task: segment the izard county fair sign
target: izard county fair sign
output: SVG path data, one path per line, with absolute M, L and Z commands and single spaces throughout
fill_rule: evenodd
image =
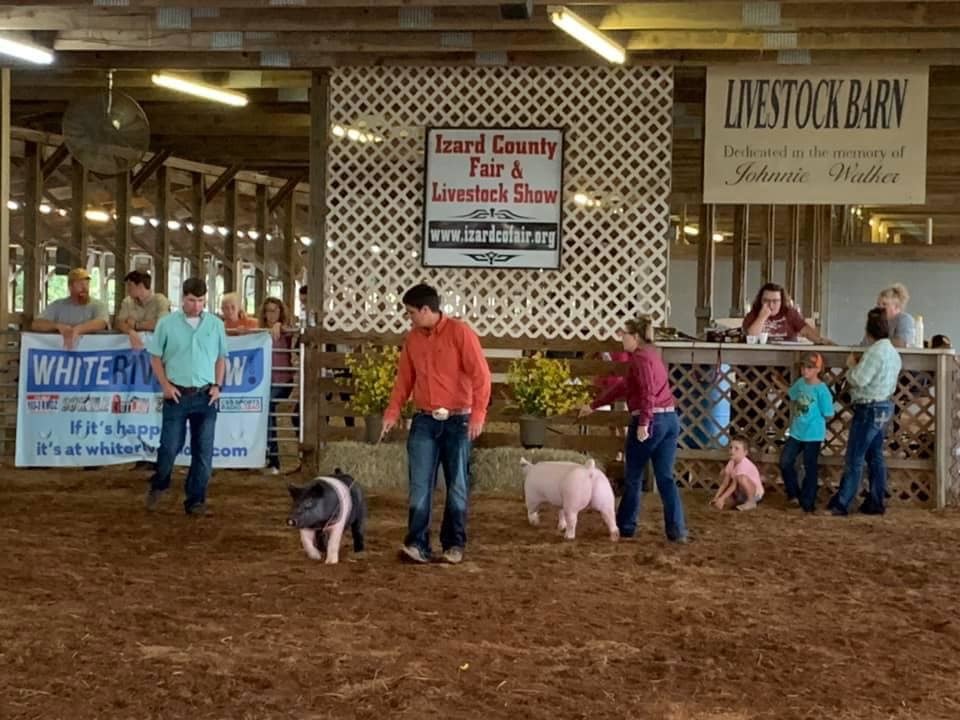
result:
M 708 68 L 705 124 L 704 201 L 710 203 L 791 204 L 919 204 L 925 201 L 928 89 L 928 68 L 924 66 L 843 68 L 763 66 L 718 66 Z
M 429 128 L 426 134 L 423 240 L 423 265 L 430 266 L 535 268 L 559 268 L 561 259 L 563 151 L 563 131 L 551 128 Z

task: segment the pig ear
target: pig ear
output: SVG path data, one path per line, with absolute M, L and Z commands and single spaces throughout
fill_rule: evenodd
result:
M 292 499 L 297 500 L 301 497 L 303 493 L 303 489 L 295 486 L 291 484 L 292 485 L 288 485 L 288 491 Z
M 595 462 L 593 458 L 591 458 L 585 463 L 585 467 L 589 470 L 593 470 L 596 466 Z
M 337 467 L 334 470 L 334 475 L 339 475 L 343 474 L 341 468 Z
M 525 458 L 521 457 L 520 463 L 521 467 L 525 469 L 529 467 L 531 465 L 530 461 Z

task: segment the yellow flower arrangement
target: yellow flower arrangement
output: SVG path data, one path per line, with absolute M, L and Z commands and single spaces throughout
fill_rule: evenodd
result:
M 387 347 L 380 351 L 369 351 L 358 354 L 348 354 L 344 362 L 351 373 L 350 377 L 343 378 L 337 381 L 351 388 L 352 393 L 348 406 L 358 414 L 365 416 L 382 414 L 387 407 L 395 380 L 400 350 L 396 347 Z
M 516 400 L 516 405 L 525 416 L 546 417 L 564 414 L 578 408 L 588 401 L 590 394 L 589 390 L 580 380 L 571 378 L 569 363 L 561 360 L 545 358 L 538 353 L 531 358 L 525 358 L 511 363 L 507 379 Z

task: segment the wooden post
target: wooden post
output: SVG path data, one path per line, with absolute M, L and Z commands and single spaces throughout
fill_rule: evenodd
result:
M 224 191 L 224 224 L 228 232 L 224 244 L 224 292 L 243 291 L 242 285 L 242 274 L 239 270 L 238 263 L 237 242 L 237 185 L 235 179 L 230 179 L 226 184 Z M 245 309 L 245 299 L 241 299 Z
M 23 234 L 24 254 L 24 327 L 28 328 L 33 319 L 40 313 L 41 293 L 45 285 L 41 279 L 45 277 L 47 263 L 45 249 L 42 245 L 40 228 L 41 220 L 39 209 L 42 193 L 41 151 L 37 142 L 25 142 L 24 180 Z
M 792 298 L 796 298 L 798 289 L 800 233 L 800 205 L 792 205 L 790 209 L 790 229 L 788 240 L 784 286 L 787 292 Z M 809 309 L 804 307 L 804 313 Z
M 204 177 L 202 173 L 194 172 L 192 176 L 191 197 L 191 211 L 194 228 L 191 260 L 191 277 L 206 279 L 207 273 L 205 262 L 205 241 L 203 231 L 205 208 L 205 198 Z M 208 288 L 210 298 L 212 297 L 214 288 Z
M 125 294 L 124 289 L 124 278 L 127 274 L 130 262 L 129 250 L 131 229 L 130 218 L 131 175 L 127 170 L 117 175 L 116 182 L 115 207 L 116 217 L 115 223 L 114 292 L 114 314 L 118 313 Z
M 255 292 L 256 304 L 259 308 L 267 296 L 266 253 L 267 209 L 267 187 L 263 185 L 256 185 L 255 228 L 257 235 L 255 242 L 255 259 L 256 263 L 255 278 Z M 292 306 L 288 311 L 293 312 Z
M 817 245 L 818 241 L 820 216 L 818 207 L 812 205 L 806 207 L 804 211 L 805 216 L 802 231 L 804 240 L 803 245 L 803 257 L 802 261 L 803 271 L 802 296 L 801 306 L 806 317 L 816 318 L 814 304 L 816 273 L 816 266 L 818 251 Z
M 319 360 L 324 324 L 326 228 L 327 204 L 327 162 L 329 142 L 329 71 L 322 70 L 312 73 L 310 100 L 311 124 L 309 152 L 310 206 L 309 220 L 310 236 L 313 241 L 308 250 L 308 292 L 304 352 L 301 410 L 303 465 L 312 473 L 317 472 L 317 451 L 322 441 L 321 433 L 325 430 L 327 421 L 320 412 L 323 396 L 318 390 L 322 367 Z
M 155 234 L 155 250 L 154 257 L 156 265 L 153 280 L 153 291 L 169 296 L 170 252 L 170 247 L 168 223 L 170 219 L 169 215 L 168 200 L 170 192 L 170 182 L 166 165 L 157 168 L 157 198 L 156 209 L 159 222 Z
M 776 217 L 776 206 L 772 204 L 767 207 L 766 226 L 766 230 L 764 240 L 764 251 L 762 265 L 762 278 L 764 284 L 774 282 L 775 268 Z
M 953 355 L 939 354 L 937 358 L 937 366 L 935 392 L 936 401 L 935 408 L 935 483 L 936 505 L 938 509 L 944 508 L 947 500 L 947 486 L 951 480 L 950 465 L 955 454 L 953 444 L 953 431 L 952 420 L 954 416 L 953 400 L 956 389 L 952 380 L 956 361 Z
M 0 68 L 0 278 L 2 278 L 2 292 L 0 292 L 0 330 L 6 331 L 14 308 L 11 287 L 10 256 L 10 234 L 9 209 L 7 204 L 10 199 L 10 145 L 11 141 L 10 102 L 11 76 L 9 68 Z
M 715 273 L 715 244 L 713 240 L 715 221 L 715 208 L 712 204 L 701 203 L 698 241 L 697 292 L 696 323 L 698 335 L 713 321 L 713 308 Z
M 72 247 L 77 251 L 77 267 L 86 267 L 88 260 L 88 238 L 86 224 L 86 196 L 87 174 L 86 170 L 80 162 L 74 158 L 71 162 L 71 201 L 72 207 L 71 220 L 71 233 Z
M 747 276 L 749 252 L 749 227 L 750 205 L 742 205 L 735 208 L 734 221 L 732 285 L 730 317 L 743 317 L 745 307 L 748 301 L 747 296 Z

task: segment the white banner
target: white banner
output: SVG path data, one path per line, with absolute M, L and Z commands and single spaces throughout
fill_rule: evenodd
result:
M 928 93 L 928 70 L 927 66 L 837 68 L 814 66 L 750 66 L 733 65 L 707 67 L 703 196 L 706 203 L 795 204 L 920 204 L 925 202 Z
M 134 462 L 140 460 L 155 461 L 161 432 L 163 399 L 146 351 L 132 351 L 127 336 L 110 334 L 82 336 L 75 350 L 65 350 L 60 334 L 22 333 L 21 340 L 15 464 L 19 467 L 50 467 L 106 465 Z M 265 465 L 272 357 L 270 335 L 266 332 L 228 337 L 227 370 L 216 423 L 213 465 L 222 468 L 259 468 Z M 189 431 L 186 446 L 176 460 L 179 465 L 189 464 Z
M 423 266 L 450 267 L 560 268 L 561 258 L 563 152 L 563 133 L 561 129 L 429 128 L 426 135 L 424 220 L 423 227 Z

